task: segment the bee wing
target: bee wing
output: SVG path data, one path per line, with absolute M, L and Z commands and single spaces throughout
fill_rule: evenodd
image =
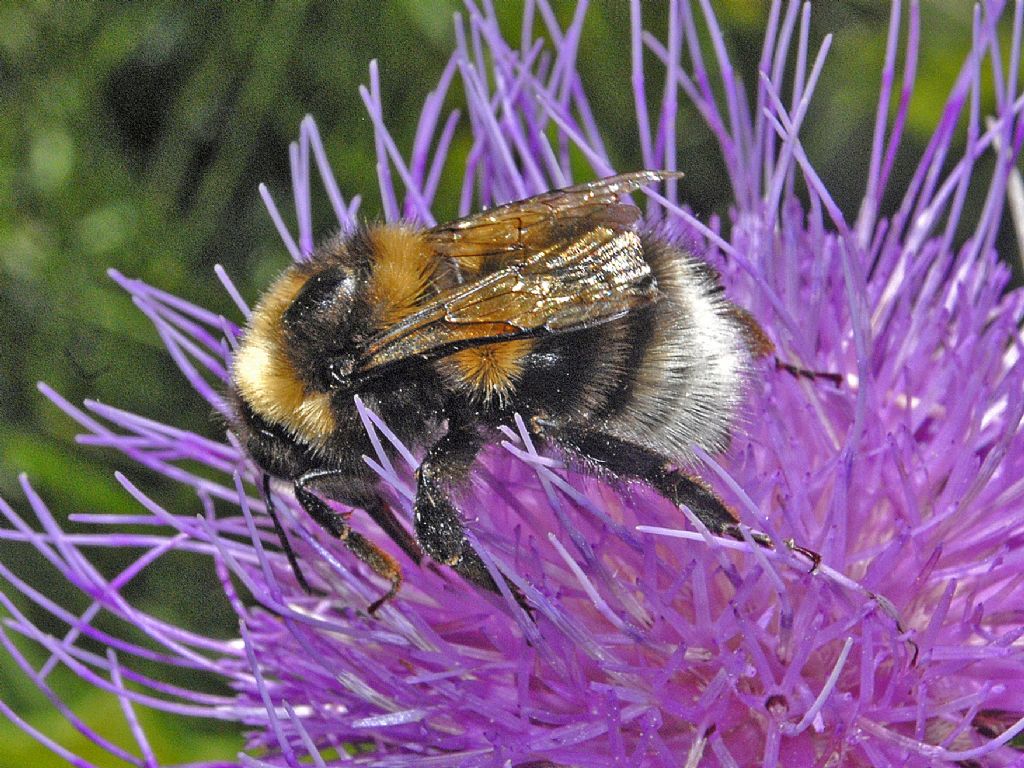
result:
M 623 230 L 634 224 L 641 214 L 635 206 L 619 202 L 621 197 L 643 187 L 668 179 L 682 177 L 682 173 L 663 171 L 639 171 L 622 174 L 567 188 L 544 193 L 524 200 L 509 203 L 433 228 L 426 233 L 427 241 L 437 252 L 456 260 L 459 267 L 469 274 L 509 263 L 516 263 L 566 235 L 600 226 Z
M 421 309 L 370 340 L 355 370 L 360 374 L 413 357 L 432 359 L 480 344 L 579 329 L 607 322 L 656 299 L 657 289 L 650 267 L 644 259 L 640 236 L 632 230 L 619 231 L 603 225 L 575 235 L 570 239 L 548 244 L 521 260 L 440 293 Z

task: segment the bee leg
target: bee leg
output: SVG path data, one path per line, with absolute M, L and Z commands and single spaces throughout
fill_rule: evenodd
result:
M 480 556 L 472 547 L 466 538 L 461 517 L 450 496 L 450 488 L 464 480 L 482 444 L 481 436 L 474 430 L 463 430 L 449 427 L 449 432 L 431 447 L 417 471 L 417 492 L 414 506 L 416 535 L 425 552 L 435 560 L 450 567 L 469 582 L 500 595 L 500 590 Z M 529 612 L 525 598 L 513 584 L 508 585 L 517 601 Z
M 301 588 L 308 594 L 312 592 L 311 588 L 304 576 L 296 556 L 283 527 L 280 522 L 275 510 L 270 487 L 270 475 L 264 472 L 262 486 L 267 511 L 294 575 Z
M 729 308 L 731 313 L 740 323 L 743 330 L 748 350 L 753 358 L 759 359 L 774 355 L 776 369 L 786 371 L 795 377 L 815 380 L 820 378 L 830 381 L 837 387 L 842 385 L 844 378 L 840 373 L 816 371 L 786 362 L 777 355 L 775 346 L 753 315 L 748 311 L 740 307 L 733 306 Z
M 307 488 L 308 484 L 339 473 L 329 470 L 313 470 L 298 477 L 294 482 L 294 486 L 296 497 L 307 513 L 320 525 L 331 534 L 343 542 L 352 552 L 378 575 L 390 582 L 391 586 L 386 594 L 372 603 L 368 608 L 370 614 L 374 614 L 384 603 L 392 599 L 397 593 L 402 583 L 402 574 L 398 563 L 394 558 L 371 541 L 352 529 L 344 516 L 334 512 L 315 494 Z
M 791 375 L 797 378 L 806 378 L 811 380 L 824 379 L 829 381 L 838 387 L 842 385 L 844 380 L 842 374 L 831 372 L 818 371 L 805 368 L 786 362 L 776 357 L 775 364 L 777 369 L 786 371 Z
M 672 466 L 670 460 L 651 450 L 603 433 L 572 428 L 562 428 L 547 435 L 581 458 L 585 464 L 618 477 L 632 478 L 646 483 L 676 505 L 684 505 L 715 535 L 743 541 L 744 537 L 735 513 L 709 488 L 701 481 Z M 786 547 L 808 558 L 812 563 L 812 572 L 820 564 L 821 555 L 787 540 Z M 768 536 L 757 531 L 749 533 L 754 542 L 767 549 L 775 549 L 777 544 Z
M 423 552 L 413 535 L 409 533 L 399 520 L 390 506 L 375 494 L 363 499 L 353 499 L 351 505 L 364 509 L 371 518 L 418 566 L 422 562 Z
M 448 433 L 441 438 L 430 448 L 416 472 L 417 489 L 414 507 L 414 522 L 417 538 L 424 551 L 437 561 L 450 566 L 470 581 L 496 592 L 497 588 L 478 555 L 474 552 L 466 539 L 461 518 L 450 497 L 450 488 L 464 481 L 481 445 L 480 437 L 471 432 L 449 429 Z

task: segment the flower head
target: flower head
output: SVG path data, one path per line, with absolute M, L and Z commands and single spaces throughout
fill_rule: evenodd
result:
M 377 765 L 855 765 L 1010 764 L 1020 757 L 1010 741 L 1024 730 L 1021 551 L 1024 534 L 1024 367 L 1019 364 L 1024 293 L 1008 290 L 1009 273 L 992 246 L 1024 137 L 1024 99 L 1018 78 L 1024 5 L 989 0 L 976 7 L 972 44 L 934 133 L 892 216 L 881 214 L 913 89 L 919 32 L 918 8 L 894 2 L 869 173 L 859 212 L 842 212 L 802 147 L 800 134 L 831 40 L 809 55 L 809 5 L 773 3 L 752 101 L 738 80 L 709 4 L 672 3 L 665 41 L 643 32 L 639 1 L 632 5 L 633 74 L 639 143 L 646 168 L 676 168 L 675 127 L 680 96 L 691 99 L 719 142 L 736 201 L 729 224 L 700 220 L 679 203 L 686 193 L 674 180 L 648 202 L 648 215 L 719 270 L 729 296 L 760 320 L 787 363 L 842 375 L 840 385 L 760 367 L 733 444 L 725 456 L 703 456 L 703 473 L 751 527 L 818 551 L 823 565 L 812 571 L 800 556 L 714 540 L 687 524 L 684 514 L 645 488 L 622 489 L 569 471 L 535 445 L 519 420 L 485 454 L 461 500 L 475 546 L 536 608 L 529 618 L 505 586 L 505 601 L 480 593 L 446 571 L 403 561 L 406 581 L 398 598 L 372 617 L 365 611 L 381 584 L 279 490 L 277 504 L 314 592 L 300 590 L 265 515 L 254 468 L 232 439 L 210 440 L 95 402 L 79 410 L 47 387 L 42 390 L 86 429 L 85 442 L 117 448 L 146 467 L 196 489 L 199 510 L 168 511 L 119 476 L 144 511 L 133 521 L 81 516 L 102 530 L 90 536 L 64 533 L 25 480 L 22 484 L 44 532 L 38 532 L 4 503 L 8 537 L 30 542 L 93 601 L 84 616 L 71 615 L 0 566 L 0 575 L 69 625 L 69 635 L 56 639 L 33 625 L 3 596 L 14 630 L 42 645 L 59 662 L 120 698 L 130 719 L 134 703 L 245 724 L 254 765 L 326 764 L 345 751 L 353 762 Z M 374 127 L 385 218 L 433 223 L 432 202 L 442 173 L 463 173 L 462 212 L 567 185 L 577 157 L 597 176 L 613 173 L 577 69 L 584 6 L 565 30 L 542 12 L 546 38 L 525 34 L 521 49 L 506 43 L 491 12 L 469 5 L 455 52 L 426 104 L 408 157 L 386 131 L 377 69 L 362 94 Z M 118 590 L 147 564 L 175 549 L 210 558 L 239 621 L 239 638 L 225 642 L 163 623 L 125 602 Z M 222 394 L 239 330 L 235 323 L 136 280 L 113 274 L 149 317 L 191 386 L 219 412 L 229 416 Z M 266 189 L 261 190 L 291 256 L 303 260 L 313 249 L 311 181 L 319 175 L 341 228 L 354 227 L 358 204 L 338 191 L 314 123 L 307 117 L 291 154 L 298 234 L 292 235 Z M 359 404 L 376 453 L 368 457 L 395 509 L 408 517 L 417 457 Z M 131 669 L 132 657 L 208 671 L 232 688 L 220 696 L 173 688 Z M 446 162 L 460 113 L 442 111 L 453 81 L 461 81 L 474 140 L 463 170 Z M 81 551 L 94 544 L 140 552 L 117 579 L 104 580 Z M 106 634 L 91 624 L 99 610 L 124 619 L 148 635 L 147 645 Z M 667 87 L 656 112 L 647 112 L 645 51 L 665 67 Z M 984 208 L 975 221 L 962 216 L 965 190 L 978 182 L 989 185 Z M 994 73 L 996 113 L 983 121 L 979 94 L 986 71 Z M 957 130 L 968 135 L 963 158 L 948 154 Z M 125 522 L 159 526 L 146 535 L 117 532 Z M 1012 23 L 1010 48 L 1000 47 L 999 20 Z M 46 689 L 46 674 L 25 663 L 25 672 Z M 357 511 L 352 525 L 369 533 L 375 526 Z M 220 271 L 244 318 L 247 304 Z M 984 157 L 993 169 L 983 182 L 974 171 Z M 142 729 L 136 729 L 142 758 L 152 762 Z M 698 25 L 709 32 L 713 50 L 702 51 Z

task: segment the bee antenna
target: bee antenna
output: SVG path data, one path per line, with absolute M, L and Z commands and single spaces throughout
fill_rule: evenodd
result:
M 262 485 L 267 512 L 271 519 L 282 548 L 285 553 L 296 580 L 306 593 L 310 595 L 312 591 L 300 568 L 297 558 L 284 529 L 280 522 L 275 510 L 270 489 L 270 475 L 264 472 Z

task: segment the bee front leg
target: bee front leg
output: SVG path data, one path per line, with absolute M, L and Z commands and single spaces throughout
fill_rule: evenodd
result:
M 285 553 L 293 573 L 300 586 L 307 594 L 311 594 L 312 590 L 301 569 L 297 558 L 284 529 L 281 524 L 275 509 L 270 483 L 271 479 L 269 474 L 264 473 L 262 483 L 263 492 L 267 513 L 270 518 L 282 548 Z
M 304 474 L 294 481 L 295 496 L 306 512 L 322 527 L 345 544 L 352 552 L 378 575 L 390 582 L 391 586 L 387 593 L 367 607 L 372 615 L 386 602 L 392 599 L 398 592 L 402 583 L 402 573 L 399 565 L 394 558 L 371 541 L 352 529 L 345 516 L 335 513 L 315 494 L 308 488 L 309 484 L 340 474 L 330 470 L 314 470 Z

